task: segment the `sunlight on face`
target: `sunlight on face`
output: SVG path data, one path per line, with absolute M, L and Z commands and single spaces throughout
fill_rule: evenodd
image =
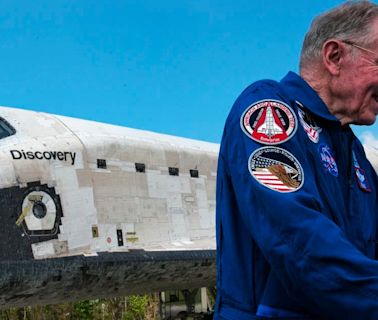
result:
M 343 68 L 342 78 L 340 80 L 341 86 L 346 93 L 344 101 L 345 107 L 345 113 L 348 114 L 353 123 L 363 125 L 370 125 L 375 122 L 378 111 L 378 18 L 372 23 L 372 44 L 366 47 L 350 41 L 344 41 L 345 44 L 351 45 L 356 52 L 349 54 L 354 56 L 349 58 Z

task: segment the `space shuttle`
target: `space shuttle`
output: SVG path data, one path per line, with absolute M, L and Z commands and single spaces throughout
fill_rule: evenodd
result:
M 267 109 L 265 118 L 263 123 L 258 127 L 257 131 L 258 133 L 262 133 L 268 136 L 268 137 L 272 137 L 278 134 L 282 134 L 284 132 L 282 128 L 278 125 L 276 123 L 274 119 L 272 108 L 272 106 L 268 106 Z
M 124 295 L 215 286 L 216 275 L 215 228 L 215 193 L 218 144 L 194 140 L 57 115 L 5 107 L 0 108 L 0 308 L 57 303 L 95 298 L 104 298 Z M 265 124 L 265 134 L 276 132 L 272 111 L 268 108 Z M 378 169 L 378 153 L 373 147 L 366 151 Z
M 5 107 L 0 108 L 0 308 L 41 304 L 49 304 L 93 298 L 108 297 L 168 290 L 197 288 L 215 285 L 215 188 L 218 145 L 210 143 L 62 116 Z

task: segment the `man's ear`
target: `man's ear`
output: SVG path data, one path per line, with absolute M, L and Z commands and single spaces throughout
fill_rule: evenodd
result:
M 322 51 L 322 59 L 324 66 L 332 75 L 336 76 L 339 74 L 340 70 L 340 65 L 346 53 L 345 45 L 340 41 L 335 39 L 329 39 L 323 44 Z

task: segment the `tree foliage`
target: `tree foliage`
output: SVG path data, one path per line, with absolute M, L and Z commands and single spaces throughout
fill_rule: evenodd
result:
M 0 320 L 158 320 L 158 309 L 159 299 L 156 293 L 151 295 L 134 295 L 127 297 L 104 299 L 86 300 L 73 303 L 67 303 L 56 305 L 37 306 L 33 307 L 14 308 L 0 311 Z

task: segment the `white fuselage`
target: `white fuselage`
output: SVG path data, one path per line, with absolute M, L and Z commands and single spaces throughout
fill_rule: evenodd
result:
M 62 212 L 59 228 L 50 232 L 56 232 L 55 239 L 43 240 L 30 245 L 35 259 L 113 251 L 127 251 L 131 249 L 158 250 L 190 250 L 215 249 L 215 186 L 218 145 L 209 143 L 67 117 L 10 108 L 0 107 L 0 117 L 6 120 L 15 130 L 14 134 L 0 140 L 0 189 L 14 187 L 24 188 L 28 191 L 17 212 L 20 237 L 33 237 L 39 229 L 48 233 L 58 209 L 52 205 L 53 199 L 45 192 L 26 188 L 34 181 L 53 189 L 60 199 Z M 35 198 L 39 196 L 42 200 L 37 207 Z

